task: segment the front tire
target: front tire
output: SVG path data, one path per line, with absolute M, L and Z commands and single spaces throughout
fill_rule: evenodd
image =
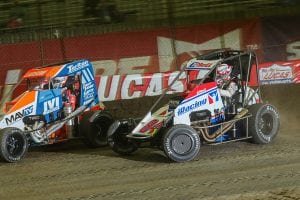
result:
M 90 118 L 98 111 L 89 111 L 85 113 L 84 113 L 81 121 L 79 126 L 81 135 L 83 135 L 84 139 L 84 143 L 89 147 L 94 148 L 105 146 L 108 144 L 107 139 L 107 132 L 110 125 L 112 124 L 113 120 L 111 116 L 111 115 L 106 112 L 101 113 L 92 121 L 94 122 L 90 122 Z
M 176 162 L 184 162 L 189 161 L 195 159 L 198 155 L 200 151 L 200 144 L 201 146 L 200 138 L 198 134 L 192 127 L 185 125 L 176 125 L 170 128 L 169 128 L 163 137 L 163 145 L 164 151 L 167 157 Z
M 277 109 L 273 106 L 269 104 L 256 104 L 249 107 L 249 111 L 252 115 L 253 116 L 249 118 L 249 124 L 248 128 L 250 136 L 252 136 L 252 141 L 253 143 L 262 144 L 267 144 L 273 141 L 273 140 L 277 134 L 280 126 L 279 115 Z
M 0 153 L 0 157 L 6 161 L 7 162 L 11 162 L 11 163 L 20 161 L 25 155 L 28 149 L 28 143 L 27 139 L 25 135 L 20 129 L 14 128 L 8 127 L 10 128 L 5 128 L 1 130 L 0 131 L 0 149 L 1 149 Z
M 128 124 L 120 124 L 118 128 L 116 129 L 112 135 L 108 137 L 108 140 L 109 144 L 113 151 L 121 155 L 129 155 L 136 151 L 138 148 L 136 144 L 131 141 L 126 137 L 128 130 L 129 132 L 128 125 Z M 117 121 L 111 126 L 115 126 L 113 125 L 120 123 Z M 114 127 L 110 127 L 112 128 Z

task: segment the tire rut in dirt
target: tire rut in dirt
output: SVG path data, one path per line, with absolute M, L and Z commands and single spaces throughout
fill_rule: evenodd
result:
M 136 195 L 145 195 L 152 196 L 157 193 L 166 192 L 170 194 L 169 192 L 183 191 L 188 190 L 193 190 L 196 188 L 217 188 L 213 191 L 215 194 L 219 194 L 225 190 L 220 187 L 225 184 L 230 184 L 236 187 L 242 183 L 250 182 L 253 184 L 261 185 L 261 183 L 271 183 L 275 180 L 279 180 L 283 178 L 285 179 L 297 177 L 300 177 L 300 174 L 294 171 L 284 173 L 276 174 L 257 175 L 249 176 L 243 176 L 236 178 L 228 178 L 220 180 L 209 180 L 202 183 L 184 184 L 180 183 L 169 185 L 160 184 L 160 187 L 150 187 L 147 189 L 130 189 L 129 191 L 123 190 L 125 191 L 120 191 L 105 193 L 95 193 L 88 196 L 83 196 L 72 198 L 72 197 L 68 199 L 87 199 L 110 198 L 124 198 L 122 197 L 129 198 L 133 197 Z M 208 197 L 210 195 L 206 192 L 197 192 L 199 198 Z M 174 177 L 175 180 L 178 177 Z
M 36 185 L 41 184 L 50 179 L 60 181 L 71 179 L 80 176 L 97 176 L 100 178 L 110 174 L 120 177 L 130 174 L 141 174 L 148 172 L 159 173 L 163 171 L 173 172 L 178 171 L 178 172 L 183 171 L 206 169 L 206 173 L 212 173 L 219 168 L 214 166 L 221 165 L 220 170 L 227 171 L 234 170 L 230 164 L 232 162 L 239 166 L 243 166 L 248 163 L 253 163 L 248 165 L 248 168 L 255 168 L 257 164 L 265 162 L 267 164 L 259 164 L 263 167 L 267 167 L 270 160 L 280 160 L 289 156 L 290 161 L 286 160 L 286 164 L 293 163 L 295 158 L 299 155 L 299 150 L 291 150 L 289 151 L 279 151 L 274 153 L 276 154 L 263 153 L 259 151 L 245 156 L 237 155 L 236 156 L 230 155 L 210 157 L 202 159 L 198 161 L 190 162 L 186 165 L 179 165 L 175 163 L 170 164 L 168 163 L 149 163 L 134 161 L 126 162 L 125 158 L 121 163 L 119 159 L 110 158 L 104 159 L 105 166 L 101 160 L 94 161 L 97 156 L 80 156 L 75 159 L 72 157 L 68 162 L 52 164 L 52 167 L 56 169 L 65 169 L 58 172 L 56 171 L 50 171 L 45 174 L 32 177 L 28 176 L 23 178 L 23 183 L 26 182 Z M 21 185 L 21 183 L 14 179 L 12 180 L 3 180 L 3 185 L 8 184 Z M 48 166 L 53 161 L 45 162 L 38 164 L 36 168 Z M 98 167 L 91 166 L 87 167 L 85 163 L 94 162 L 94 165 L 98 165 Z M 76 163 L 77 163 L 73 170 L 68 170 Z M 183 173 L 179 173 L 181 177 Z

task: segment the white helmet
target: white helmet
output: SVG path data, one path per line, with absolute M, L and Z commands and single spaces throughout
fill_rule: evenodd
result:
M 43 90 L 46 89 L 50 89 L 48 88 L 49 84 L 49 80 L 47 79 L 42 79 L 41 81 L 40 79 L 39 86 L 35 88 Z
M 231 79 L 230 75 L 232 71 L 232 66 L 231 66 L 227 64 L 224 63 L 220 65 L 216 68 L 216 81 L 218 85 L 221 85 L 225 83 Z
M 53 88 L 56 88 L 63 87 L 63 86 L 65 83 L 67 78 L 65 77 L 55 77 L 52 82 L 53 84 Z

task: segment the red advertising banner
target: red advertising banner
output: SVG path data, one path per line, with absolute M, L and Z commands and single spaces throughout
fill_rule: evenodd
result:
M 171 72 L 156 73 L 138 74 L 123 75 L 101 76 L 96 76 L 96 82 L 98 86 L 98 93 L 100 101 L 112 101 L 117 100 L 138 98 L 146 96 L 156 96 L 162 94 L 164 89 L 168 89 L 167 94 L 170 94 L 184 92 L 186 89 L 186 74 L 182 73 L 177 81 L 176 80 L 172 86 L 171 84 L 180 72 L 179 71 L 175 71 Z
M 173 33 L 168 28 L 143 31 L 111 33 L 98 35 L 67 38 L 60 40 L 46 40 L 39 42 L 24 43 L 7 45 L 0 45 L 0 65 L 2 70 L 0 74 L 0 86 L 15 84 L 22 73 L 29 69 L 49 63 L 60 62 L 64 58 L 68 60 L 79 59 L 83 58 L 92 61 L 96 76 L 120 75 L 118 84 L 125 82 L 130 78 L 124 78 L 124 74 L 144 74 L 173 71 L 178 70 L 188 60 L 207 51 L 216 49 L 225 48 L 238 50 L 243 49 L 257 49 L 261 43 L 260 21 L 256 18 L 255 20 L 220 23 L 181 27 L 176 28 Z M 109 93 L 102 97 L 110 99 L 121 99 L 125 98 L 126 94 L 118 93 L 115 98 L 107 98 L 114 93 Z M 126 95 L 128 96 L 137 96 L 150 95 L 147 92 L 135 93 Z M 18 71 L 18 73 L 8 73 L 8 70 Z M 113 80 L 113 85 L 117 82 Z M 99 81 L 104 80 L 99 78 Z M 174 56 L 174 49 L 176 53 Z
M 83 36 L 68 38 L 64 38 L 63 41 L 58 40 L 44 40 L 40 42 L 23 43 L 6 45 L 0 45 L 0 67 L 4 70 L 20 68 L 24 69 L 40 66 L 43 60 L 44 64 L 57 62 L 61 62 L 64 55 L 66 60 L 79 59 L 88 59 L 94 62 L 95 69 L 97 75 L 129 74 L 146 73 L 150 73 L 176 70 L 179 66 L 187 60 L 209 50 L 224 48 L 236 49 L 257 48 L 261 42 L 260 25 L 259 20 L 252 20 L 248 21 L 240 21 L 224 23 L 219 23 L 191 26 L 176 28 L 172 34 L 169 28 L 142 31 L 111 33 L 89 36 Z M 175 44 L 176 52 L 178 56 L 177 64 L 175 64 L 175 57 L 172 45 Z
M 263 84 L 274 84 L 295 83 L 300 83 L 300 60 L 292 60 L 294 61 L 278 62 L 272 62 L 260 64 L 259 68 L 259 75 L 260 83 Z

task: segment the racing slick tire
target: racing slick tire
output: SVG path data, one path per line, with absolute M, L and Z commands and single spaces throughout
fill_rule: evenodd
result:
M 111 125 L 110 129 L 113 129 L 112 134 L 109 135 L 108 138 L 109 145 L 112 149 L 115 152 L 121 155 L 129 155 L 136 151 L 138 148 L 136 144 L 135 144 L 126 137 L 127 133 L 123 131 L 124 127 L 120 126 L 119 127 L 120 123 L 121 122 L 117 121 Z M 110 134 L 110 130 L 108 131 Z
M 249 107 L 249 111 L 252 115 L 249 119 L 249 126 L 248 124 L 249 135 L 253 137 L 251 139 L 253 143 L 262 144 L 267 144 L 271 142 L 274 139 L 278 132 L 280 126 L 279 115 L 277 109 L 273 106 L 269 104 L 256 104 Z
M 200 144 L 201 146 L 200 138 L 198 134 L 192 127 L 185 125 L 180 124 L 182 125 L 175 125 L 168 129 L 167 130 L 163 137 L 163 148 L 165 153 L 167 157 L 176 162 L 184 162 L 192 160 L 196 158 L 200 152 Z
M 1 149 L 0 153 L 0 157 L 7 162 L 11 163 L 20 161 L 24 156 L 26 153 L 28 149 L 28 143 L 27 139 L 25 135 L 21 130 L 16 128 L 9 127 L 0 130 L 0 149 Z
M 84 138 L 83 139 L 84 143 L 89 147 L 94 148 L 106 146 L 108 144 L 107 139 L 107 131 L 110 125 L 112 124 L 113 120 L 112 116 L 109 113 L 102 111 L 94 118 L 92 122 L 90 120 L 98 111 L 89 111 L 85 113 L 84 113 L 80 122 L 79 129 L 81 134 Z

